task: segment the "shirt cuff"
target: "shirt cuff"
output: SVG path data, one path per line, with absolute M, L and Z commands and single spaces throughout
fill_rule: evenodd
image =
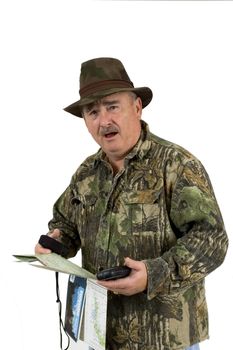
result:
M 160 258 L 155 259 L 143 260 L 146 266 L 147 270 L 148 277 L 147 290 L 147 296 L 148 300 L 150 300 L 154 298 L 157 294 L 168 294 L 169 292 L 170 278 L 170 271 L 167 263 L 164 259 Z

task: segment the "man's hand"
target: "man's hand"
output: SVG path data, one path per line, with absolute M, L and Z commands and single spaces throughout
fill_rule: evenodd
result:
M 36 254 L 46 254 L 51 253 L 51 250 L 43 247 L 41 244 L 37 243 L 35 247 L 35 249 L 34 249 Z M 59 229 L 55 229 L 47 235 L 51 236 L 49 237 L 56 239 L 60 237 L 61 233 Z
M 137 261 L 129 258 L 125 258 L 125 265 L 131 268 L 132 270 L 129 276 L 124 278 L 116 279 L 118 280 L 102 281 L 98 281 L 98 285 L 99 284 L 105 287 L 109 290 L 116 294 L 120 294 L 124 295 L 129 296 L 145 291 L 147 287 L 147 272 L 146 265 L 141 261 Z

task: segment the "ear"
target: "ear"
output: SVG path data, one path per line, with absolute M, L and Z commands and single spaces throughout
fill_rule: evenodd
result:
M 83 118 L 82 118 L 84 121 L 86 127 L 89 133 L 91 133 L 90 130 L 88 122 L 85 116 L 84 115 L 83 113 Z
M 136 101 L 135 99 L 135 104 L 136 112 L 139 120 L 140 118 L 141 120 L 142 110 L 142 101 L 140 97 L 137 97 Z
M 87 128 L 88 128 L 87 122 L 84 112 L 82 112 L 82 118 L 84 121 Z

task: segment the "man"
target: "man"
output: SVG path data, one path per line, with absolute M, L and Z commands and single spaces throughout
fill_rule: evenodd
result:
M 208 337 L 208 319 L 204 285 L 204 278 L 223 262 L 227 249 L 228 242 L 222 219 L 209 178 L 200 161 L 183 148 L 153 135 L 145 122 L 141 120 L 142 109 L 148 105 L 152 98 L 152 92 L 148 87 L 134 88 L 120 60 L 112 58 L 95 58 L 82 64 L 80 78 L 80 100 L 67 107 L 66 111 L 84 119 L 87 129 L 100 147 L 99 151 L 85 160 L 72 177 L 71 183 L 54 205 L 53 218 L 49 223 L 49 235 L 68 246 L 71 258 L 81 247 L 83 268 L 95 273 L 104 268 L 125 264 L 133 270 L 128 277 L 112 281 L 98 282 L 109 290 L 107 324 L 107 348 L 123 350 L 172 350 L 199 349 L 198 343 Z M 38 254 L 51 252 L 37 244 L 35 250 Z

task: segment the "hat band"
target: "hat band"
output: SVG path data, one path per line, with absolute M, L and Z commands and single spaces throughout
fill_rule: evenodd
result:
M 79 90 L 80 96 L 82 98 L 86 97 L 95 93 L 106 89 L 115 88 L 134 88 L 134 86 L 132 82 L 131 81 L 117 80 L 105 80 L 97 82 L 88 85 L 84 87 Z

